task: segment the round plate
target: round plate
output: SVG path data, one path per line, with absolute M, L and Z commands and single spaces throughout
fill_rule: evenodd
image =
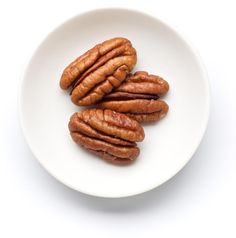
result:
M 65 22 L 48 35 L 35 52 L 29 63 L 20 86 L 19 99 L 19 106 L 20 118 L 25 137 L 34 155 L 48 172 L 64 184 L 74 189 L 87 194 L 104 197 L 125 197 L 145 192 L 158 186 L 174 176 L 188 162 L 200 143 L 207 125 L 209 110 L 209 89 L 207 76 L 201 61 L 193 48 L 173 29 L 161 21 L 145 14 L 131 10 L 119 9 L 102 9 L 81 14 Z M 138 53 L 138 62 L 134 70 L 144 70 L 161 76 L 169 82 L 171 91 L 163 98 L 169 105 L 170 109 L 168 115 L 159 122 L 144 126 L 146 136 L 144 141 L 138 145 L 142 151 L 136 162 L 128 166 L 116 166 L 108 163 L 87 152 L 74 143 L 70 137 L 67 125 L 71 114 L 83 108 L 73 105 L 67 92 L 62 91 L 59 87 L 59 79 L 64 68 L 77 57 L 98 43 L 117 36 L 125 37 L 131 40 Z

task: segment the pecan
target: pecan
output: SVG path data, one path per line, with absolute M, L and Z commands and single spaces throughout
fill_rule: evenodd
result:
M 108 109 L 104 110 L 98 109 L 88 109 L 80 112 L 75 113 L 71 116 L 69 124 L 69 129 L 73 140 L 88 150 L 94 153 L 105 160 L 109 161 L 113 163 L 125 164 L 130 162 L 134 160 L 139 154 L 139 149 L 135 143 L 144 139 L 144 133 L 143 129 L 139 123 L 125 115 Z
M 91 105 L 102 99 L 107 94 L 120 85 L 127 75 L 133 68 L 137 60 L 136 51 L 129 40 L 124 38 L 114 38 L 97 45 L 79 57 L 64 69 L 60 82 L 60 87 L 63 89 L 67 89 L 72 88 L 71 95 L 72 102 L 78 105 L 86 106 Z
M 162 118 L 167 114 L 169 107 L 165 102 L 161 100 L 157 100 L 158 98 L 168 92 L 169 88 L 168 84 L 165 80 L 158 76 L 153 75 L 149 75 L 148 73 L 143 71 L 139 71 L 132 75 L 130 74 L 124 82 L 116 89 L 111 93 L 105 96 L 103 100 L 99 105 L 103 109 L 105 108 L 113 110 L 124 113 L 133 118 L 139 122 L 148 122 L 157 121 Z
M 151 95 L 158 96 L 156 95 L 161 96 L 167 93 L 169 89 L 169 85 L 167 81 L 166 81 L 162 78 L 160 76 L 148 74 L 147 72 L 143 71 L 137 71 L 137 72 L 133 74 L 129 74 L 125 81 L 114 91 L 117 92 L 124 92 L 136 95 L 137 94 Z

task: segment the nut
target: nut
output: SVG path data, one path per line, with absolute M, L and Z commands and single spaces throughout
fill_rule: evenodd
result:
M 128 100 L 108 101 L 102 102 L 100 105 L 101 108 L 108 108 L 115 111 L 124 113 L 130 117 L 138 121 L 139 122 L 152 122 L 157 121 L 164 117 L 167 113 L 169 108 L 167 104 L 164 101 L 160 100 L 135 99 L 133 100 Z
M 127 75 L 133 68 L 137 60 L 136 51 L 129 40 L 124 38 L 114 38 L 97 45 L 79 57 L 68 66 L 66 68 L 61 76 L 60 85 L 61 89 L 67 89 L 72 88 L 71 95 L 72 102 L 77 105 L 86 106 L 91 105 L 102 99 L 107 94 L 120 85 Z
M 148 122 L 157 121 L 162 118 L 167 114 L 169 107 L 165 102 L 161 100 L 157 100 L 158 98 L 168 92 L 169 88 L 168 84 L 165 80 L 158 76 L 153 75 L 149 75 L 148 73 L 143 71 L 139 71 L 132 75 L 130 74 L 124 82 L 113 92 L 105 96 L 103 100 L 99 105 L 103 109 L 107 108 L 119 112 L 125 113 L 139 122 Z
M 121 114 L 111 110 L 92 109 L 88 109 L 80 112 L 75 113 L 71 116 L 69 124 L 69 129 L 73 140 L 91 152 L 92 152 L 107 161 L 118 164 L 125 164 L 130 162 L 134 160 L 139 154 L 139 149 L 135 143 L 144 139 L 144 133 L 143 129 L 139 123 L 123 114 Z
M 166 81 L 162 78 L 160 76 L 148 74 L 146 71 L 137 71 L 137 72 L 133 74 L 129 74 L 125 81 L 114 91 L 119 92 L 124 92 L 132 94 L 140 94 L 158 96 L 156 95 L 161 96 L 167 93 L 169 89 L 169 85 L 167 81 Z M 110 96 L 112 95 L 111 93 Z

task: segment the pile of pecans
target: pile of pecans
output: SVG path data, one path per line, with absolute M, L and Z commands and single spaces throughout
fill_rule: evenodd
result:
M 155 75 L 151 75 L 144 71 L 139 71 L 133 74 L 131 72 L 137 61 L 137 54 L 131 43 L 128 39 L 119 37 L 111 39 L 97 45 L 76 59 L 68 66 L 64 70 L 60 80 L 60 87 L 65 90 L 70 89 L 71 101 L 78 106 L 97 106 L 97 108 L 88 108 L 73 114 L 70 119 L 69 126 L 70 133 L 73 140 L 80 145 L 105 160 L 117 164 L 126 164 L 131 162 L 136 159 L 140 152 L 136 142 L 142 141 L 145 135 L 142 127 L 140 123 L 154 122 L 162 118 L 167 114 L 169 108 L 165 101 L 158 99 L 169 91 L 169 84 L 162 78 Z

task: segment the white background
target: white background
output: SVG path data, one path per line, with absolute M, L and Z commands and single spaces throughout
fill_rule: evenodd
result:
M 81 1 L 77 0 L 55 1 L 44 0 L 38 1 L 6 1 L 0 0 L 0 64 L 1 68 L 0 119 L 0 237 L 58 237 L 145 237 L 215 237 L 236 237 L 236 94 L 236 8 L 233 0 L 216 1 L 204 0 L 193 1 L 187 0 L 172 1 L 168 0 L 158 1 L 137 0 L 133 1 Z M 121 199 L 104 199 L 92 197 L 74 191 L 61 184 L 43 170 L 31 153 L 22 135 L 17 116 L 17 90 L 20 77 L 31 54 L 44 37 L 59 24 L 69 18 L 86 10 L 112 6 L 127 7 L 141 10 L 163 19 L 185 34 L 193 43 L 199 51 L 208 70 L 211 86 L 211 112 L 208 128 L 200 147 L 186 167 L 171 180 L 162 186 L 150 192 L 138 196 Z

